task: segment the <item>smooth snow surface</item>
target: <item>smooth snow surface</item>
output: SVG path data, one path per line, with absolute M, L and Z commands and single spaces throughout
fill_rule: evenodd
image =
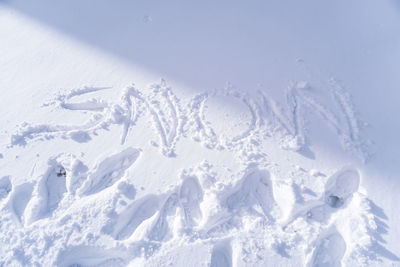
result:
M 400 124 L 398 119 L 400 94 L 400 4 L 390 0 L 288 1 L 125 1 L 9 0 L 0 3 L 0 266 L 209 266 L 213 267 L 266 266 L 400 266 L 400 218 L 398 204 L 400 200 Z

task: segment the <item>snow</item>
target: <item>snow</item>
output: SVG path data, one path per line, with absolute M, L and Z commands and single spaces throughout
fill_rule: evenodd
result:
M 390 266 L 400 266 L 400 216 L 398 212 L 400 162 L 399 145 L 400 125 L 397 121 L 399 92 L 400 28 L 399 5 L 393 1 L 337 1 L 329 3 L 318 1 L 226 1 L 179 2 L 175 0 L 138 2 L 115 1 L 37 1 L 10 0 L 0 4 L 0 265 L 9 266 Z

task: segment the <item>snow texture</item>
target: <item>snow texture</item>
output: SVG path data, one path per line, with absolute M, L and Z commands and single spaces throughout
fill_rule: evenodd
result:
M 378 3 L 342 0 L 323 4 L 315 0 L 305 3 L 262 2 L 242 3 L 234 1 L 187 3 L 173 1 L 137 3 L 119 3 L 40 0 L 38 4 L 13 0 L 0 3 L 0 190 L 0 266 L 209 266 L 213 267 L 276 266 L 338 267 L 343 266 L 400 266 L 398 201 L 399 145 L 397 74 L 400 43 L 398 5 L 384 1 Z

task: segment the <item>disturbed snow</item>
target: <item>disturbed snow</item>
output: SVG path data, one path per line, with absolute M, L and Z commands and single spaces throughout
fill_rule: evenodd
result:
M 114 153 L 100 156 L 94 164 L 86 160 L 84 149 L 80 154 L 60 152 L 50 158 L 32 170 L 32 178 L 21 184 L 14 184 L 11 177 L 5 175 L 0 181 L 2 203 L 1 224 L 1 240 L 11 245 L 2 248 L 2 260 L 6 265 L 17 262 L 24 265 L 37 264 L 65 266 L 118 266 L 147 264 L 152 266 L 168 264 L 183 265 L 180 253 L 188 257 L 195 251 L 199 254 L 188 262 L 195 265 L 226 266 L 255 265 L 277 262 L 288 264 L 295 262 L 306 262 L 308 266 L 340 266 L 342 262 L 351 265 L 367 265 L 380 259 L 370 250 L 384 244 L 380 232 L 382 218 L 374 212 L 375 207 L 362 185 L 362 173 L 354 166 L 339 166 L 337 170 L 317 170 L 291 164 L 282 168 L 281 157 L 268 153 L 268 147 L 275 145 L 271 150 L 286 154 L 296 154 L 302 157 L 313 157 L 310 147 L 306 117 L 313 116 L 332 133 L 345 150 L 363 160 L 368 158 L 368 140 L 362 138 L 360 123 L 355 114 L 349 94 L 335 81 L 330 81 L 327 92 L 331 95 L 329 99 L 319 99 L 319 89 L 305 82 L 291 84 L 286 93 L 286 103 L 281 104 L 264 93 L 253 97 L 230 86 L 220 91 L 200 93 L 189 99 L 179 98 L 163 79 L 143 91 L 132 85 L 121 91 L 119 100 L 113 101 L 101 97 L 103 92 L 112 89 L 87 87 L 61 92 L 43 106 L 50 110 L 66 110 L 90 114 L 88 120 L 78 124 L 24 123 L 10 136 L 9 149 L 27 149 L 33 144 L 62 141 L 66 144 L 89 144 L 108 131 L 120 134 Z M 185 147 L 201 146 L 217 154 L 194 165 L 176 169 L 177 181 L 167 186 L 146 192 L 136 181 L 136 165 L 148 150 L 158 151 L 163 158 L 173 160 L 189 154 L 178 147 L 182 141 Z M 222 133 L 214 127 L 215 123 L 227 119 L 223 111 L 209 113 L 220 106 L 211 100 L 225 98 L 240 106 L 240 115 L 229 118 Z M 146 148 L 135 147 L 131 134 L 143 132 L 151 138 Z M 218 160 L 218 153 L 229 153 L 234 161 L 229 163 Z M 280 177 L 284 171 L 290 179 Z

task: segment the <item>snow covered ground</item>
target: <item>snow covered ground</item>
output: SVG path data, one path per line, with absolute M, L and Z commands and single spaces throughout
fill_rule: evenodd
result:
M 400 4 L 390 0 L 286 1 L 127 1 L 7 0 L 0 3 L 0 266 L 345 266 L 400 266 L 400 218 L 398 204 L 400 200 L 400 122 L 397 116 L 400 112 Z

